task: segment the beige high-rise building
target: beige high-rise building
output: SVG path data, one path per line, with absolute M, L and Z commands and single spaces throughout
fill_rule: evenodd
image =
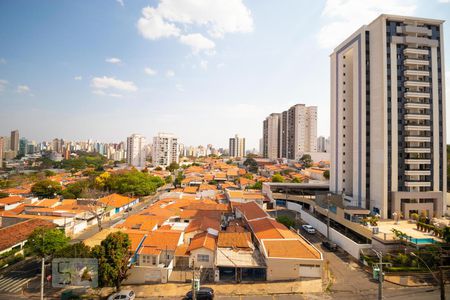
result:
M 146 150 L 145 152 L 146 141 L 144 136 L 137 134 L 133 134 L 127 138 L 127 150 L 126 157 L 128 165 L 133 166 L 137 168 L 144 168 L 146 160 Z
M 263 156 L 272 160 L 276 159 L 280 157 L 280 145 L 281 147 L 280 138 L 280 127 L 281 113 L 272 113 L 264 120 L 263 125 Z
M 230 138 L 229 141 L 229 156 L 232 157 L 245 157 L 245 138 L 238 137 L 240 136 L 236 134 L 234 138 Z
M 179 152 L 178 139 L 175 135 L 168 133 L 158 133 L 158 135 L 153 138 L 152 162 L 154 166 L 165 166 L 163 167 L 169 166 L 173 162 L 179 163 Z
M 394 213 L 400 213 L 407 219 L 411 213 L 427 213 L 430 217 L 441 216 L 446 206 L 446 138 L 443 31 L 443 21 L 437 20 L 386 15 L 381 15 L 370 24 L 363 26 L 339 45 L 331 55 L 331 166 L 330 191 L 344 194 L 347 204 L 369 209 L 383 218 L 392 218 Z
M 263 124 L 263 153 L 264 157 L 272 159 L 280 158 L 284 158 L 292 160 L 299 160 L 304 153 L 317 152 L 317 106 L 307 106 L 303 104 L 297 104 L 282 113 L 274 113 L 268 116 Z

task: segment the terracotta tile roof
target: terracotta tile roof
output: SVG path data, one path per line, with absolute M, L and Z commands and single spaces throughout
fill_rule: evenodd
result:
M 269 215 L 255 202 L 248 202 L 242 204 L 238 207 L 235 209 L 238 209 L 244 215 L 247 220 L 248 221 L 263 218 L 269 217 Z
M 202 218 L 197 218 L 191 221 L 185 230 L 186 233 L 197 231 L 207 231 L 208 227 L 214 229 L 218 231 L 220 230 L 220 221 L 216 219 L 208 217 L 200 217 Z
M 187 186 L 189 187 L 185 187 L 183 191 L 184 193 L 188 193 L 195 194 L 197 192 L 198 188 L 197 186 Z
M 218 240 L 217 243 L 218 247 L 231 248 L 250 248 L 252 243 L 251 242 L 251 236 L 250 232 L 220 232 L 218 236 Z
M 160 254 L 162 251 L 163 250 L 152 247 L 149 247 L 143 246 L 145 247 L 141 247 L 138 253 L 138 254 L 143 255 L 160 255 Z
M 288 229 L 287 227 L 273 219 L 269 218 L 266 218 L 258 220 L 250 221 L 249 224 L 253 232 L 259 240 L 266 239 L 277 239 L 294 238 L 298 238 L 299 236 Z
M 145 238 L 147 234 L 147 232 L 146 231 L 134 230 L 124 230 L 123 232 L 127 234 L 131 242 L 131 252 L 133 252 L 133 253 L 137 251 L 139 246 Z
M 212 251 L 215 251 L 216 247 L 216 238 L 212 235 L 208 233 L 200 233 L 193 237 L 189 246 L 187 249 L 189 252 L 197 249 L 204 248 L 208 249 Z
M 320 259 L 321 255 L 319 251 L 314 248 L 310 245 L 300 239 L 287 239 L 283 240 L 262 240 L 267 253 L 268 257 L 292 258 L 305 259 Z
M 54 228 L 55 224 L 47 221 L 36 219 L 31 219 L 6 227 L 0 229 L 0 251 L 7 249 L 17 244 L 26 240 L 35 228 L 43 227 L 48 228 Z
M 177 231 L 167 230 L 158 230 L 156 231 L 150 232 L 144 242 L 143 246 L 148 247 L 152 247 L 161 250 L 166 250 L 173 251 L 177 248 L 178 244 L 182 232 Z
M 26 199 L 20 196 L 8 196 L 10 197 L 0 198 L 0 205 L 3 204 L 7 205 L 14 204 L 20 202 L 21 202 Z
M 146 215 L 133 215 L 126 218 L 125 222 L 116 227 L 120 228 L 137 229 L 142 230 L 151 231 L 155 226 L 159 224 L 160 220 L 159 219 L 152 216 Z
M 231 168 L 227 170 L 227 176 L 238 176 L 238 169 L 236 168 L 231 169 Z
M 255 181 L 244 177 L 240 177 L 239 180 L 240 185 L 251 185 L 255 184 Z
M 212 190 L 217 190 L 217 187 L 214 185 L 205 184 L 201 184 L 199 187 L 199 191 Z
M 174 256 L 189 256 L 187 249 L 188 249 L 188 245 L 184 244 L 181 244 L 180 246 L 179 244 L 175 251 Z
M 107 196 L 99 199 L 98 201 L 108 206 L 113 206 L 111 207 L 119 208 L 124 206 L 135 200 L 131 198 L 114 193 Z
M 59 199 L 55 199 L 57 198 L 53 199 L 44 199 L 35 203 L 27 205 L 25 206 L 30 206 L 47 207 L 53 207 L 59 204 Z

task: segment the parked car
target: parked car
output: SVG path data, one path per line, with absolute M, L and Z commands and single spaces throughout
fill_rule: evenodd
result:
M 135 292 L 132 290 L 123 290 L 109 296 L 108 299 L 109 300 L 134 300 L 135 298 Z
M 334 252 L 337 251 L 338 247 L 337 249 L 337 244 L 330 241 L 323 241 L 321 245 L 330 251 Z
M 201 300 L 210 300 L 214 299 L 214 291 L 212 288 L 206 287 L 200 287 L 199 291 L 196 292 L 196 299 Z M 194 298 L 193 297 L 192 290 L 187 293 L 186 294 L 185 298 L 186 300 L 190 300 Z
M 302 228 L 306 231 L 311 234 L 315 234 L 316 232 L 316 231 L 311 225 L 307 224 L 303 225 L 302 224 Z

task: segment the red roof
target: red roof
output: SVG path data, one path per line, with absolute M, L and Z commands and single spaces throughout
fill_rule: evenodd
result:
M 25 221 L 6 227 L 0 229 L 0 251 L 7 249 L 17 244 L 27 240 L 28 238 L 35 229 L 41 227 L 52 228 L 56 226 L 51 222 L 46 221 L 38 219 L 30 219 Z

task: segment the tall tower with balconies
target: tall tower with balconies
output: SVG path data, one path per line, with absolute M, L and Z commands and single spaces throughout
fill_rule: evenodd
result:
M 437 20 L 386 15 L 381 15 L 370 24 L 362 27 L 337 47 L 331 55 L 331 154 L 330 191 L 344 194 L 347 205 L 367 208 L 385 218 L 391 218 L 394 213 L 401 213 L 405 218 L 414 212 L 427 214 L 431 217 L 443 215 L 446 205 L 446 140 L 443 31 L 443 21 Z

